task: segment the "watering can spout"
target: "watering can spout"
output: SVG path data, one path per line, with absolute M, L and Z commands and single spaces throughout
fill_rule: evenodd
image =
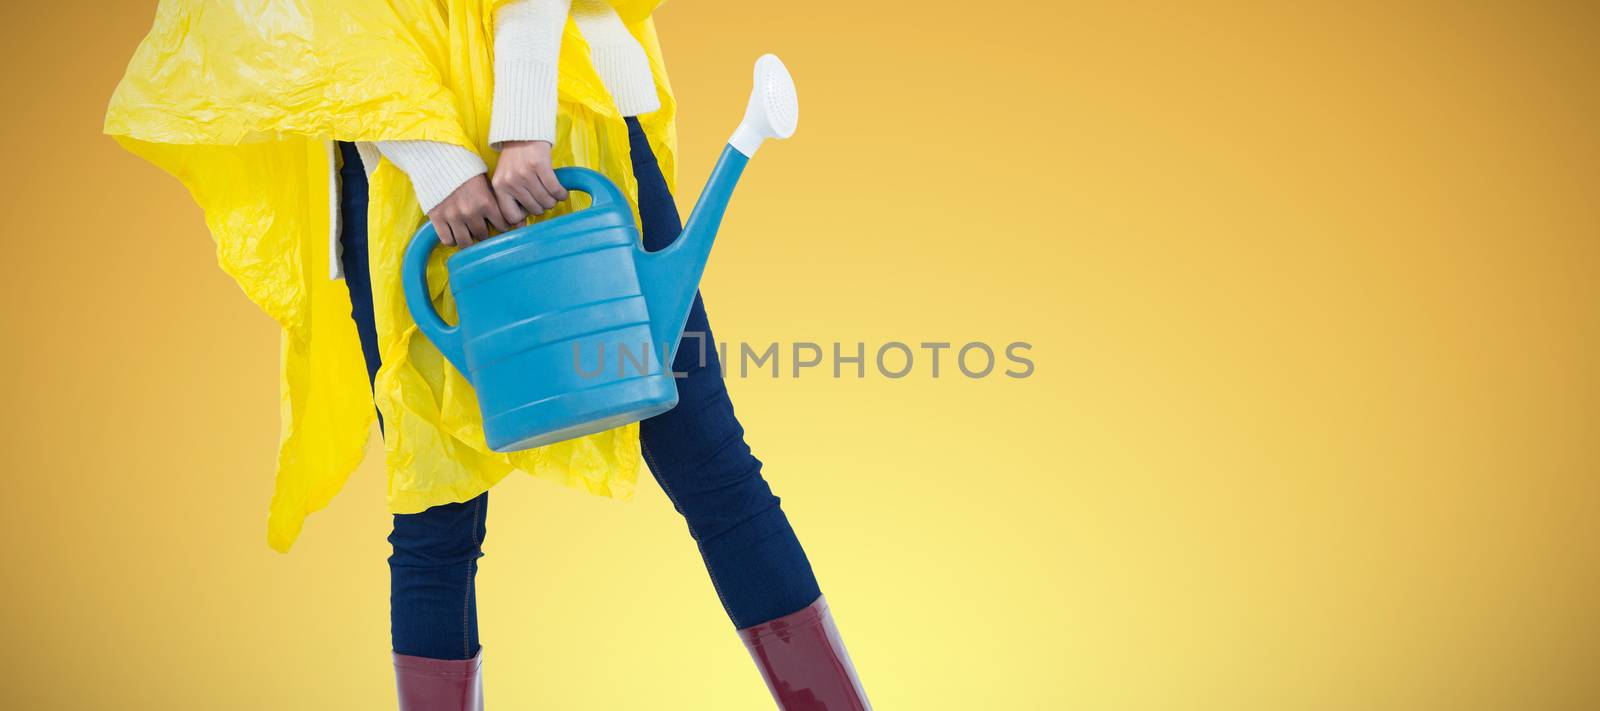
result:
M 674 242 L 660 251 L 643 255 L 638 264 L 640 281 L 650 306 L 652 339 L 655 351 L 663 354 L 663 366 L 671 366 L 716 234 L 724 216 L 732 192 L 749 159 L 730 146 L 724 150 L 682 232 Z
M 651 315 L 651 333 L 656 351 L 663 354 L 663 367 L 671 366 L 716 233 L 721 223 L 733 190 L 750 158 L 766 138 L 788 138 L 796 130 L 798 119 L 798 100 L 792 78 L 784 64 L 775 55 L 767 54 L 757 60 L 754 71 L 754 85 L 745 116 L 725 147 L 679 238 L 666 248 L 638 259 L 638 269 L 642 288 L 647 292 Z

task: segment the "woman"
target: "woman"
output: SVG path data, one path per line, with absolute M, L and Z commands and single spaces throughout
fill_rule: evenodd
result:
M 655 3 L 563 0 L 414 0 L 383 3 L 311 2 L 244 11 L 237 4 L 163 1 L 154 29 L 137 53 L 107 115 L 107 132 L 184 180 L 207 213 L 224 269 L 284 327 L 285 422 L 268 541 L 286 551 L 307 514 L 326 504 L 356 464 L 376 406 L 390 476 L 392 641 L 402 710 L 483 708 L 474 582 L 486 527 L 487 489 L 514 468 L 613 496 L 629 495 L 641 455 L 689 525 L 719 596 L 782 709 L 868 709 L 801 546 L 742 437 L 714 355 L 680 347 L 673 369 L 681 371 L 679 407 L 644 423 L 508 456 L 486 449 L 472 390 L 417 331 L 403 305 L 398 265 L 403 246 L 424 212 L 444 242 L 463 248 L 523 221 L 570 210 L 552 168 L 559 163 L 599 169 L 635 198 L 646 247 L 659 250 L 682 228 L 671 195 L 674 156 L 673 103 L 649 15 Z M 703 304 L 696 298 L 685 332 L 711 338 Z M 314 268 L 321 259 L 341 282 Z

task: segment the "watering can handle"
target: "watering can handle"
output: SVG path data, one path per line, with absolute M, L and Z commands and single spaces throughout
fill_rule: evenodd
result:
M 555 175 L 562 186 L 570 190 L 575 190 L 589 194 L 592 198 L 591 207 L 603 207 L 624 202 L 625 198 L 614 183 L 596 171 L 581 167 L 563 167 L 555 170 Z
M 463 375 L 469 372 L 458 326 L 448 325 L 433 306 L 427 278 L 427 264 L 434 250 L 439 244 L 437 233 L 431 222 L 425 222 L 413 238 L 404 256 L 402 267 L 402 280 L 407 305 L 418 327 L 439 349 Z M 612 182 L 599 173 L 586 168 L 576 167 L 562 167 L 554 172 L 563 186 L 569 189 L 588 193 L 592 199 L 591 207 L 606 207 L 624 203 L 625 198 Z
M 412 240 L 404 256 L 402 267 L 402 280 L 407 305 L 418 327 L 439 349 L 462 374 L 468 373 L 465 355 L 460 338 L 459 327 L 447 324 L 433 306 L 427 279 L 427 265 L 432 252 L 439 244 L 437 233 L 431 222 L 426 222 Z

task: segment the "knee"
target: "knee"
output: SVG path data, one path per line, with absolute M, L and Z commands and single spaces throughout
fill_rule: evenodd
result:
M 739 532 L 763 528 L 759 523 L 774 516 L 781 517 L 780 499 L 774 493 L 761 475 L 758 462 L 754 467 L 738 475 L 715 481 L 699 482 L 701 486 L 691 486 L 679 493 L 677 508 L 684 517 L 693 537 L 704 545 L 723 539 L 739 537 Z
M 481 545 L 484 535 L 485 494 L 468 502 L 436 506 L 416 514 L 399 514 L 394 516 L 394 527 L 388 539 L 392 547 L 389 563 L 391 567 L 424 568 L 450 567 L 468 563 L 482 556 Z

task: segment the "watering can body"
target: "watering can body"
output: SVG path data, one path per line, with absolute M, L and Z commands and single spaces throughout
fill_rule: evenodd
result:
M 448 325 L 433 307 L 426 266 L 439 240 L 428 224 L 413 239 L 403 260 L 403 282 L 408 306 L 420 330 L 472 384 L 479 400 L 487 446 L 499 452 L 519 451 L 610 429 L 667 411 L 677 404 L 677 389 L 670 365 L 729 195 L 746 158 L 731 149 L 724 154 L 680 238 L 665 250 L 644 252 L 630 205 L 614 184 L 598 173 L 584 168 L 562 168 L 555 171 L 563 186 L 591 195 L 590 208 L 514 230 L 454 253 L 445 263 L 459 323 Z

